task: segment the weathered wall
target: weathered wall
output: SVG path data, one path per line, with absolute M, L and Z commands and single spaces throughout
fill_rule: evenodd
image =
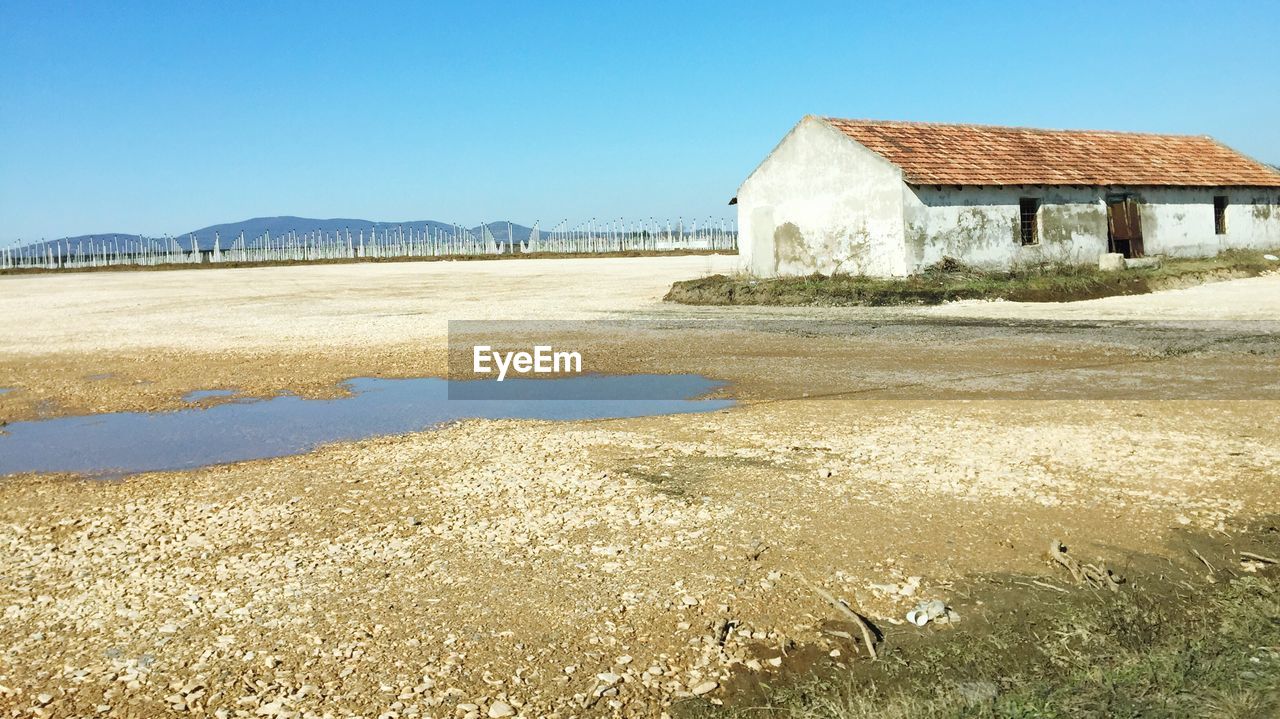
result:
M 906 249 L 909 271 L 918 271 L 946 257 L 953 257 L 975 266 L 1004 268 L 1046 261 L 1093 263 L 1107 247 L 1107 220 L 1101 192 L 1088 189 L 1058 188 L 945 188 L 904 186 L 904 204 Z M 1019 227 L 1019 200 L 1023 197 L 1041 198 L 1039 243 L 1031 246 L 1021 245 Z
M 1176 256 L 1208 256 L 1229 248 L 1280 248 L 1280 188 L 1221 188 L 1217 189 L 1173 188 L 1133 189 L 1141 201 L 1141 218 L 1146 253 Z M 1228 196 L 1226 235 L 1215 235 L 1213 200 L 1215 195 Z
M 845 273 L 880 275 L 903 275 L 907 270 L 902 241 L 903 203 L 901 172 L 898 168 L 815 117 L 805 117 L 743 184 L 738 192 L 739 246 L 744 269 L 759 276 Z
M 948 256 L 976 266 L 1007 268 L 1044 261 L 1094 263 L 1107 247 L 1107 224 L 1106 199 L 1110 194 L 1131 193 L 1138 197 L 1146 255 L 1207 256 L 1232 247 L 1272 248 L 1280 246 L 1280 190 L 1237 188 L 1064 188 L 1050 187 L 990 188 L 913 187 L 904 185 L 904 230 L 908 271 L 916 272 Z M 1021 246 L 1018 222 L 1020 197 L 1040 198 L 1039 244 Z M 1215 235 L 1213 196 L 1228 195 L 1227 235 Z

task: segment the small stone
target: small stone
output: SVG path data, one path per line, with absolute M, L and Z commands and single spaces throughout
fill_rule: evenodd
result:
M 690 595 L 685 595 L 682 599 L 682 603 L 686 606 L 692 607 L 698 605 L 699 601 L 694 597 Z
M 53 695 L 46 693 L 42 693 L 37 696 L 37 702 L 40 706 L 44 706 L 50 703 L 54 699 Z
M 159 627 L 159 632 L 162 634 L 167 634 L 169 635 L 176 634 L 179 628 L 174 624 L 168 623 Z
M 818 470 L 818 476 L 821 478 L 829 478 L 834 475 L 834 471 L 827 467 L 823 467 Z
M 634 659 L 629 655 L 623 655 L 616 658 L 615 663 L 618 665 L 624 666 L 630 664 Z
M 508 703 L 497 701 L 490 705 L 487 713 L 490 719 L 499 719 L 514 716 L 515 711 Z
M 715 681 L 705 681 L 695 686 L 690 690 L 693 695 L 700 696 L 707 694 L 715 690 L 720 685 Z
M 976 681 L 974 682 L 958 682 L 954 688 L 957 694 L 970 706 L 987 703 L 997 698 L 999 694 L 999 688 L 994 682 Z

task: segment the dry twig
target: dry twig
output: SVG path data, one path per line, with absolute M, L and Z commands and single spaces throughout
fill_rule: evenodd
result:
M 1208 568 L 1211 579 L 1215 573 L 1215 571 L 1213 567 L 1203 555 L 1196 549 L 1192 548 L 1192 553 Z
M 874 644 L 874 640 L 870 628 L 860 614 L 851 609 L 845 602 L 837 599 L 832 595 L 811 582 L 801 574 L 800 580 L 829 604 L 840 612 L 860 629 L 867 653 L 873 661 L 878 657 Z
M 1242 551 L 1238 554 L 1243 558 L 1259 562 L 1270 564 L 1280 564 L 1280 560 L 1249 552 Z
M 1067 555 L 1065 545 L 1055 538 L 1050 544 L 1049 553 L 1051 559 L 1068 570 L 1077 582 L 1084 583 L 1099 588 L 1105 588 L 1114 592 L 1118 591 L 1123 579 L 1114 574 L 1111 570 L 1104 565 L 1082 564 L 1077 560 Z

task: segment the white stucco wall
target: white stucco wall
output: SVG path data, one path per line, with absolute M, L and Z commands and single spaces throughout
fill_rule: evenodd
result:
M 908 271 L 916 272 L 948 256 L 978 267 L 1007 268 L 1048 260 L 1093 264 L 1107 248 L 1107 197 L 1114 194 L 1134 194 L 1138 199 L 1146 255 L 1211 256 L 1227 248 L 1280 248 L 1280 189 L 1220 188 L 1078 188 L 1038 187 L 996 188 L 904 186 L 904 230 Z M 1022 246 L 1018 226 L 1020 199 L 1026 196 L 1041 199 L 1038 245 Z M 1227 234 L 1216 236 L 1213 205 L 1215 195 L 1228 196 Z
M 740 187 L 738 194 L 739 247 L 744 269 L 758 276 L 828 274 L 839 271 L 852 274 L 903 275 L 907 270 L 903 247 L 902 175 L 900 169 L 815 117 L 805 117 Z
M 1248 248 L 1263 249 L 1280 247 L 1280 188 L 1150 188 L 1133 190 L 1141 199 L 1141 216 L 1146 254 L 1163 254 L 1173 256 L 1208 256 L 1229 248 Z M 1226 235 L 1215 235 L 1213 197 L 1218 195 L 1228 196 Z
M 1107 246 L 1107 220 L 1101 192 L 1091 189 L 1057 188 L 990 188 L 918 187 L 904 186 L 904 201 L 906 249 L 909 271 L 917 272 L 945 257 L 952 257 L 974 266 L 1004 268 L 1046 261 L 1094 263 Z M 1036 197 L 1041 199 L 1039 244 L 1024 247 L 1020 241 L 1019 200 L 1024 197 Z

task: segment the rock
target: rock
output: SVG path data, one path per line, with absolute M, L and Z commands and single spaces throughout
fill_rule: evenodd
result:
M 176 634 L 179 628 L 174 624 L 168 623 L 159 627 L 159 632 L 162 634 L 167 634 L 169 635 Z
M 1144 257 L 1140 258 L 1124 258 L 1124 265 L 1125 269 L 1157 269 L 1162 266 L 1162 261 L 1160 257 Z
M 920 587 L 922 581 L 922 577 L 916 576 L 910 576 L 902 586 L 898 588 L 897 592 L 900 596 L 909 597 L 914 595 Z
M 504 702 L 498 701 L 490 705 L 487 714 L 490 719 L 497 719 L 514 716 L 515 710 L 508 704 Z
M 818 470 L 818 476 L 821 478 L 829 478 L 834 476 L 834 472 L 831 468 L 823 467 Z
M 692 607 L 698 605 L 699 601 L 694 597 L 690 595 L 685 595 L 682 599 L 682 603 L 686 606 Z
M 705 681 L 695 686 L 690 690 L 693 695 L 700 696 L 707 694 L 715 690 L 720 685 L 715 681 Z
M 1125 268 L 1125 259 L 1122 253 L 1102 253 L 1099 258 L 1099 270 L 1104 271 L 1118 271 Z
M 969 682 L 958 682 L 955 686 L 955 691 L 969 706 L 991 702 L 999 696 L 999 688 L 994 682 L 986 681 L 973 681 Z

